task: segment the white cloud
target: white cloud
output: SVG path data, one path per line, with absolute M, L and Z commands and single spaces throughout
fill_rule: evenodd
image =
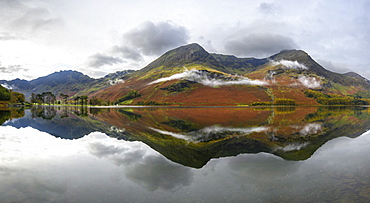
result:
M 317 134 L 318 132 L 322 131 L 322 124 L 320 123 L 310 123 L 306 125 L 300 130 L 300 134 L 304 136 L 313 134 Z
M 278 66 L 280 65 L 284 67 L 284 68 L 291 69 L 308 69 L 305 65 L 300 63 L 297 61 L 292 61 L 281 59 L 283 60 L 277 61 L 273 61 L 271 62 L 273 66 Z
M 264 81 L 258 80 L 252 80 L 248 78 L 240 76 L 234 78 L 230 77 L 229 79 L 233 79 L 231 80 L 225 80 L 214 78 L 207 73 L 199 70 L 193 70 L 187 70 L 181 73 L 179 73 L 172 75 L 171 76 L 158 79 L 148 84 L 152 84 L 178 79 L 186 79 L 186 80 L 195 82 L 200 83 L 206 86 L 210 86 L 215 87 L 213 86 L 233 85 L 264 85 L 268 84 Z
M 316 78 L 317 77 L 310 77 L 304 76 L 300 76 L 298 79 L 298 81 L 302 83 L 302 85 L 303 85 L 309 88 L 320 88 L 321 86 L 321 80 Z
M 151 128 L 150 129 L 157 132 L 165 135 L 169 135 L 179 139 L 186 140 L 192 142 L 202 142 L 209 141 L 214 139 L 218 139 L 221 133 L 221 136 L 229 135 L 238 136 L 236 135 L 242 136 L 247 135 L 254 132 L 263 132 L 268 130 L 270 128 L 266 127 L 261 127 L 239 128 L 228 127 L 214 126 L 209 126 L 202 129 L 196 131 L 192 131 L 187 133 L 176 133 L 158 129 L 149 127 Z
M 286 152 L 293 151 L 298 150 L 296 151 L 300 150 L 305 147 L 310 143 L 308 142 L 305 142 L 301 143 L 291 143 L 286 145 L 282 147 L 277 147 L 273 150 L 278 151 L 282 151 Z

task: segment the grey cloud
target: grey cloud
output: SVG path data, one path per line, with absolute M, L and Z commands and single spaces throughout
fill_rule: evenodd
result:
M 247 34 L 241 35 L 237 35 L 230 39 L 225 42 L 224 47 L 227 51 L 233 54 L 240 56 L 250 56 L 265 57 L 276 53 L 282 50 L 287 49 L 293 49 L 298 47 L 292 38 L 278 34 L 274 34 L 265 32 L 254 32 Z
M 90 153 L 100 158 L 109 155 L 121 153 L 125 151 L 125 149 L 123 149 L 113 146 L 108 146 L 98 142 L 94 142 L 96 143 L 90 143 L 87 147 Z
M 251 155 L 247 154 L 239 156 L 229 161 L 228 166 L 232 171 L 251 177 L 259 177 L 263 176 L 264 178 L 271 179 L 277 179 L 285 177 L 289 174 L 293 174 L 298 171 L 298 170 L 302 163 L 296 162 L 287 162 L 279 157 L 274 156 L 270 154 L 265 154 L 261 153 L 257 155 Z
M 181 187 L 190 185 L 193 179 L 193 174 L 189 168 L 176 164 L 172 163 L 161 156 L 147 156 L 137 162 L 129 167 L 126 171 L 126 176 L 130 179 L 146 188 L 151 191 L 159 189 L 175 191 Z
M 157 23 L 149 22 L 145 22 L 139 26 L 127 32 L 123 36 L 125 42 L 132 48 L 140 50 L 143 54 L 148 55 L 157 55 L 162 54 L 172 48 L 182 45 L 186 44 L 189 38 L 187 29 L 183 26 L 179 26 L 169 22 L 161 22 Z
M 8 40 L 10 36 L 12 40 L 13 39 L 17 39 L 32 38 L 36 35 L 43 34 L 51 34 L 50 30 L 60 29 L 64 28 L 64 21 L 60 18 L 53 17 L 49 10 L 41 7 L 33 7 L 21 1 L 0 1 L 0 23 L 2 24 L 3 30 L 0 36 L 0 40 Z
M 135 61 L 142 61 L 143 59 L 141 54 L 136 50 L 127 46 L 115 46 L 112 48 L 112 52 L 120 54 L 123 58 L 127 59 L 131 59 Z
M 12 33 L 3 32 L 1 33 L 0 34 L 0 40 L 4 41 L 9 40 L 11 40 L 20 39 L 12 34 Z
M 23 31 L 37 32 L 42 31 L 50 30 L 50 28 L 54 28 L 59 26 L 63 24 L 62 20 L 58 18 L 52 18 L 50 13 L 49 10 L 42 8 L 30 8 L 21 16 L 16 19 L 11 23 L 12 27 L 18 30 Z
M 126 177 L 147 189 L 153 191 L 158 189 L 169 190 L 173 191 L 179 189 L 180 187 L 190 185 L 192 181 L 193 175 L 190 168 L 184 167 L 178 164 L 175 164 L 158 154 L 148 155 L 151 150 L 142 143 L 130 143 L 128 142 L 118 146 L 112 145 L 107 145 L 106 143 L 98 142 L 92 142 L 87 145 L 87 148 L 90 153 L 100 158 L 106 158 L 116 165 L 123 167 Z
M 332 71 L 336 72 L 341 73 L 349 72 L 351 70 L 344 64 L 335 64 L 332 62 L 328 60 L 318 59 L 316 59 L 317 62 L 325 68 Z
M 8 74 L 10 73 L 25 72 L 28 70 L 24 68 L 20 65 L 10 65 L 6 67 L 0 67 L 0 73 L 4 73 Z M 1 62 L 0 64 L 1 66 Z
M 101 67 L 105 65 L 111 65 L 119 63 L 124 63 L 125 61 L 118 57 L 110 56 L 103 54 L 98 53 L 89 57 L 87 63 L 88 66 L 97 68 Z
M 127 63 L 127 61 L 135 62 L 139 62 L 143 61 L 143 55 L 149 56 L 162 54 L 170 49 L 187 43 L 189 38 L 187 29 L 185 27 L 179 26 L 169 22 L 162 22 L 156 23 L 150 22 L 146 22 L 133 29 L 123 34 L 123 44 L 113 46 L 103 54 L 99 53 L 93 55 L 89 57 L 87 64 L 92 67 L 100 67 L 106 65 L 111 65 L 121 63 Z
M 261 3 L 257 9 L 262 13 L 268 15 L 274 15 L 276 10 L 276 8 L 274 4 L 270 3 L 263 2 L 265 3 Z

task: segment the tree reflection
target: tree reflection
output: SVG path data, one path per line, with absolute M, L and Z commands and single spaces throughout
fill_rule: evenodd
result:
M 53 106 L 33 106 L 35 107 L 31 108 L 32 118 L 41 117 L 41 118 L 50 120 L 54 118 L 57 114 L 57 111 L 55 107 Z

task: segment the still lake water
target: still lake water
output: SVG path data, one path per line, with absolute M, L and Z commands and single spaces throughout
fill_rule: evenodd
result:
M 363 107 L 322 107 L 236 108 L 130 108 L 102 109 L 92 108 L 38 107 L 26 110 L 0 110 L 0 202 L 368 202 L 370 198 L 370 130 L 370 109 Z

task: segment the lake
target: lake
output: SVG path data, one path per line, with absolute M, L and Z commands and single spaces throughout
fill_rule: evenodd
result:
M 37 106 L 31 109 L 0 109 L 0 202 L 368 202 L 370 195 L 370 109 L 363 107 L 271 107 L 214 108 L 96 108 Z

